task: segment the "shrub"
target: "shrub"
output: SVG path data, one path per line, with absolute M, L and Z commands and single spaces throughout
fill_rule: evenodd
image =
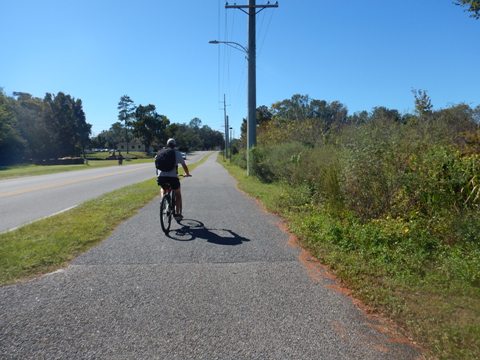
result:
M 243 169 L 246 169 L 247 167 L 246 152 L 245 150 L 240 150 L 239 152 L 231 156 L 233 157 L 231 159 L 232 163 L 233 163 Z
M 344 126 L 326 136 L 321 133 L 306 134 L 316 126 L 310 121 L 283 121 L 264 124 L 259 138 L 263 141 L 252 152 L 252 172 L 265 183 L 281 181 L 300 189 L 309 199 L 308 203 L 326 210 L 331 215 L 341 219 L 351 215 L 363 224 L 387 218 L 397 218 L 402 221 L 420 223 L 430 235 L 419 234 L 420 240 L 432 237 L 446 244 L 456 244 L 466 242 L 477 242 L 480 225 L 480 158 L 478 154 L 465 151 L 458 147 L 458 135 L 469 129 L 470 123 L 465 122 L 453 128 L 449 126 L 458 112 L 462 117 L 464 113 L 460 108 L 451 114 L 446 112 L 423 121 L 418 120 L 402 123 L 381 118 L 359 125 Z M 283 200 L 287 205 L 296 203 L 287 196 Z
M 312 189 L 313 199 L 316 205 L 327 207 L 336 213 L 343 211 L 344 207 L 344 195 L 342 191 L 343 178 L 342 177 L 342 151 L 337 147 L 330 145 L 310 149 L 304 153 L 300 163 L 302 171 L 297 171 L 294 177 L 296 183 L 306 183 Z
M 406 154 L 398 149 L 403 146 L 401 139 L 401 124 L 390 124 L 380 123 L 378 124 L 369 124 L 360 128 L 353 134 L 346 138 L 344 166 L 342 170 L 344 182 L 343 187 L 344 195 L 348 207 L 364 220 L 389 215 L 400 186 L 400 179 L 406 164 Z
M 264 147 L 260 146 L 256 147 L 252 150 L 252 168 L 253 174 L 257 176 L 262 182 L 271 182 L 281 180 L 290 183 L 295 183 L 298 178 L 298 173 L 305 170 L 301 165 L 304 155 L 308 148 L 300 143 L 294 142 L 283 144 Z
M 447 210 L 458 212 L 466 208 L 478 208 L 480 201 L 478 194 L 478 177 L 480 164 L 478 156 L 462 157 L 459 151 L 451 147 L 433 146 L 423 154 L 412 155 L 407 171 L 403 178 L 403 182 L 412 207 L 428 216 L 445 212 Z

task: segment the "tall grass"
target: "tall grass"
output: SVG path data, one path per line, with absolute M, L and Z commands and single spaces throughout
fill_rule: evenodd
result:
M 305 122 L 289 122 L 288 126 L 268 125 L 268 134 L 261 128 L 258 145 L 252 152 L 252 171 L 262 183 L 277 184 L 283 190 L 271 203 L 277 204 L 275 210 L 290 220 L 291 227 L 314 253 L 337 272 L 363 300 L 387 313 L 401 324 L 435 356 L 442 358 L 479 358 L 480 352 L 480 158 L 475 141 L 468 143 L 464 132 L 469 126 L 461 126 L 452 119 L 452 114 L 446 112 L 435 118 L 419 119 L 406 123 L 379 120 L 360 125 L 346 126 L 335 133 L 324 134 L 319 141 L 299 141 L 298 134 Z M 240 153 L 233 162 L 243 165 L 244 161 Z

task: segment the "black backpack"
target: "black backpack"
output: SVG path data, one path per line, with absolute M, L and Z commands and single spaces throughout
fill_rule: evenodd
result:
M 170 148 L 164 148 L 159 151 L 158 152 L 155 159 L 155 164 L 156 168 L 160 170 L 165 172 L 170 171 L 174 169 L 176 165 L 176 153 L 174 149 Z

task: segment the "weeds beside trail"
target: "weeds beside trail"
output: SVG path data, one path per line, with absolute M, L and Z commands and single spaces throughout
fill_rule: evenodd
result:
M 426 348 L 432 357 L 444 359 L 480 359 L 480 131 L 468 106 L 460 105 L 436 112 L 429 111 L 401 118 L 394 111 L 378 110 L 358 123 L 353 116 L 332 124 L 329 117 L 310 119 L 281 117 L 283 109 L 273 109 L 280 114 L 264 121 L 258 128 L 258 145 L 250 154 L 252 177 L 245 177 L 245 152 L 235 156 L 227 167 L 239 180 L 241 189 L 261 199 L 268 208 L 284 217 L 290 228 L 310 251 L 331 268 L 362 301 L 394 319 L 412 337 Z
M 456 245 L 438 245 L 421 222 L 388 218 L 363 223 L 352 217 L 335 217 L 323 209 L 311 204 L 309 192 L 304 188 L 297 188 L 285 183 L 264 184 L 254 177 L 246 177 L 244 169 L 223 163 L 229 172 L 236 177 L 242 190 L 262 201 L 269 210 L 278 214 L 286 220 L 289 228 L 312 254 L 328 265 L 343 282 L 352 290 L 354 295 L 370 306 L 392 318 L 406 331 L 407 335 L 426 347 L 432 356 L 447 359 L 476 359 L 480 353 L 480 297 L 478 272 L 480 268 L 480 252 L 474 244 Z

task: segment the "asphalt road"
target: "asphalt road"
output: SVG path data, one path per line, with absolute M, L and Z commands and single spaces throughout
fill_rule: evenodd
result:
M 155 171 L 152 159 L 152 163 L 108 167 L 74 171 L 47 175 L 43 175 L 4 180 L 0 180 L 0 232 L 7 231 L 47 216 L 70 209 L 85 201 L 89 200 L 116 189 L 155 177 Z M 187 164 L 196 162 L 209 152 L 198 152 L 187 156 Z
M 193 172 L 193 177 L 182 180 L 185 219 L 175 224 L 168 237 L 161 233 L 158 216 L 159 197 L 154 200 L 133 217 L 118 227 L 111 236 L 95 248 L 75 260 L 68 268 L 25 283 L 0 288 L 0 354 L 2 359 L 301 359 L 415 359 L 420 353 L 407 342 L 382 329 L 385 324 L 361 311 L 351 299 L 338 290 L 334 280 L 289 241 L 289 236 L 278 227 L 279 219 L 261 210 L 256 202 L 237 190 L 234 181 L 212 157 Z

